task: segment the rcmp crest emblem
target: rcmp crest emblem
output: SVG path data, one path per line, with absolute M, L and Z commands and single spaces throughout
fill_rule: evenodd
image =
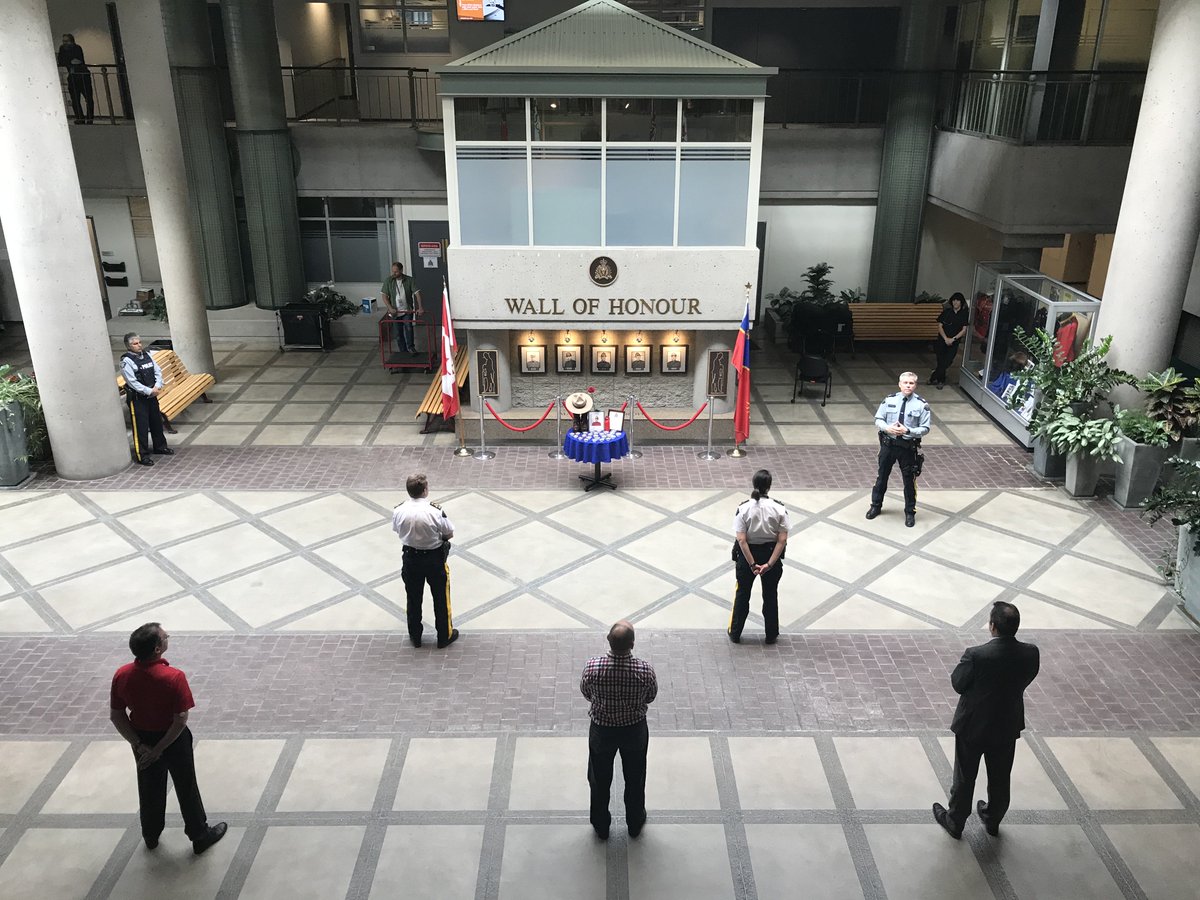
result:
M 610 258 L 603 255 L 593 260 L 589 267 L 589 276 L 596 285 L 603 287 L 611 285 L 617 279 L 617 264 Z

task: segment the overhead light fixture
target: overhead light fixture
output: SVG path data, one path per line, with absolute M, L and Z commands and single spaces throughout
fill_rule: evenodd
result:
M 567 330 L 564 337 L 564 343 L 569 344 L 571 343 L 571 333 Z
M 528 343 L 532 344 L 535 342 L 535 338 L 534 334 L 531 329 L 527 339 Z
M 608 342 L 607 334 L 606 329 L 602 331 L 601 344 L 607 344 Z
M 673 343 L 678 344 L 679 342 L 679 335 L 677 329 L 674 333 L 673 338 Z
M 636 342 L 639 344 L 643 343 L 643 339 L 642 332 L 639 330 L 636 337 Z
M 549 104 L 549 108 L 553 109 L 557 109 L 557 101 L 551 101 Z
M 631 103 L 627 101 L 624 104 L 623 109 L 627 110 L 631 107 Z

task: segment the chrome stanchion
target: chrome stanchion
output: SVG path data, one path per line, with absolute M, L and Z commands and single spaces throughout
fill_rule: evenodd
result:
M 735 443 L 734 447 L 725 452 L 730 458 L 743 458 L 749 454 L 742 445 Z
M 642 452 L 634 448 L 634 432 L 633 428 L 635 419 L 637 398 L 636 395 L 630 395 L 627 399 L 629 414 L 627 418 L 628 426 L 626 431 L 630 449 L 627 455 L 627 458 L 641 459 L 643 456 Z
M 562 395 L 556 395 L 554 399 L 555 405 L 556 431 L 556 444 L 554 448 L 547 456 L 552 459 L 562 459 L 566 458 L 566 454 L 562 452 L 562 446 L 563 442 L 561 434 L 561 408 L 563 400 Z
M 706 450 L 697 454 L 698 458 L 704 460 L 716 460 L 721 458 L 721 454 L 713 450 L 712 445 L 713 415 L 714 408 L 713 403 L 714 398 L 710 396 L 708 399 L 709 414 L 708 419 L 708 433 Z
M 486 441 L 484 433 L 484 405 L 483 398 L 479 398 L 480 402 L 480 448 L 474 452 L 473 458 L 479 460 L 489 460 L 495 458 L 496 453 L 486 448 Z

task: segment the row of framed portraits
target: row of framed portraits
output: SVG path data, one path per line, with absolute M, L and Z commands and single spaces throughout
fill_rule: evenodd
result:
M 619 372 L 629 376 L 648 376 L 654 373 L 656 362 L 658 375 L 686 375 L 688 371 L 688 347 L 684 345 L 659 345 L 655 360 L 655 347 L 636 345 L 617 346 L 601 345 L 563 345 L 555 345 L 554 371 L 559 375 L 588 373 L 598 376 L 615 375 Z M 520 374 L 541 375 L 549 373 L 546 345 L 525 344 L 519 346 Z

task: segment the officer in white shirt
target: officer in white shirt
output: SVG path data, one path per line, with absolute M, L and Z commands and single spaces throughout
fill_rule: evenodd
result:
M 737 506 L 733 526 L 735 541 L 732 552 L 736 576 L 735 598 L 727 632 L 731 642 L 740 643 L 742 630 L 749 613 L 749 597 L 755 577 L 762 577 L 763 614 L 767 644 L 775 644 L 779 633 L 778 590 L 790 523 L 785 505 L 768 497 L 772 482 L 771 473 L 764 469 L 754 473 L 752 498 Z
M 917 494 L 916 481 L 920 441 L 930 430 L 931 413 L 927 402 L 914 392 L 919 377 L 911 372 L 903 372 L 899 378 L 899 391 L 884 398 L 875 415 L 875 424 L 879 431 L 880 448 L 877 479 L 872 491 L 871 502 L 865 517 L 870 521 L 879 515 L 893 465 L 899 463 L 903 480 L 905 507 L 905 525 L 912 528 L 915 524 L 916 498 Z
M 425 474 L 409 476 L 405 486 L 410 499 L 394 508 L 392 520 L 393 529 L 402 541 L 402 579 L 406 589 L 408 629 L 411 641 L 415 647 L 421 647 L 423 630 L 422 613 L 424 586 L 428 582 L 433 602 L 438 648 L 443 649 L 459 638 L 459 631 L 453 627 L 450 599 L 449 572 L 447 560 L 454 528 L 444 510 L 428 500 L 428 483 Z

